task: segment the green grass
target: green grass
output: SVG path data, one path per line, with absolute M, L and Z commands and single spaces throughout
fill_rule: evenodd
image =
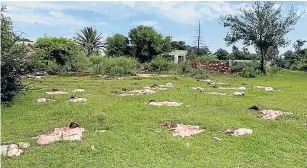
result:
M 307 167 L 307 127 L 302 125 L 306 122 L 307 108 L 307 73 L 283 71 L 272 77 L 260 77 L 253 79 L 213 76 L 212 79 L 238 86 L 243 82 L 248 84 L 245 97 L 241 97 L 206 95 L 195 91 L 189 88 L 199 86 L 214 92 L 218 89 L 209 88 L 206 83 L 199 82 L 192 78 L 172 77 L 166 78 L 160 77 L 146 78 L 139 78 L 134 81 L 132 77 L 124 80 L 104 80 L 87 77 L 50 77 L 34 82 L 33 87 L 42 88 L 42 90 L 32 91 L 16 99 L 12 107 L 2 108 L 2 141 L 25 141 L 32 144 L 20 158 L 2 158 L 1 167 L 8 167 L 98 167 L 179 167 L 286 167 Z M 71 120 L 78 121 L 86 130 L 83 141 L 79 142 L 58 142 L 45 146 L 36 145 L 35 140 L 30 138 L 51 131 L 56 127 L 68 125 Z M 176 88 L 171 88 L 167 91 L 149 95 L 129 97 L 112 96 L 111 90 L 123 88 L 133 89 L 154 84 L 165 84 L 169 82 L 175 84 Z M 171 132 L 158 124 L 163 120 L 175 120 L 187 124 L 199 125 L 206 131 L 195 136 L 182 138 L 172 136 Z M 70 103 L 66 101 L 70 95 L 55 95 L 56 103 L 36 104 L 35 99 L 42 97 L 50 97 L 44 93 L 53 87 L 65 91 L 71 91 L 81 87 L 87 91 L 78 95 L 89 100 L 85 103 Z M 257 113 L 248 110 L 248 106 L 258 104 L 267 109 L 273 109 L 293 112 L 293 115 L 276 121 L 261 120 L 256 117 Z M 233 127 L 244 127 L 253 129 L 254 133 L 248 136 L 234 137 L 225 135 L 218 132 Z M 159 101 L 170 100 L 185 103 L 179 107 L 147 107 L 146 102 L 151 99 L 155 99 Z M 251 87 L 256 85 L 269 85 L 282 91 L 280 92 L 268 93 Z M 215 136 L 223 140 L 218 143 L 210 138 Z M 97 151 L 91 151 L 91 145 L 95 145 Z M 103 133 L 94 132 L 102 129 L 108 129 Z M 221 90 L 228 93 L 235 92 L 230 90 Z M 192 107 L 184 107 L 189 104 Z M 158 134 L 156 130 L 162 130 Z M 185 145 L 189 143 L 189 148 Z

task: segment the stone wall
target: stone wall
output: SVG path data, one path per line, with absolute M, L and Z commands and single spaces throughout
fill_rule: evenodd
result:
M 195 68 L 197 67 L 201 67 L 205 69 L 209 72 L 214 72 L 218 74 L 229 74 L 231 73 L 230 66 L 231 68 L 231 64 L 230 61 L 226 60 L 228 61 L 198 61 L 192 62 L 192 66 Z

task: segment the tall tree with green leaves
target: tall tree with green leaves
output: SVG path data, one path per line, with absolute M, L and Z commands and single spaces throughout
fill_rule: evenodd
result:
M 85 27 L 82 31 L 81 29 L 81 34 L 79 33 L 75 34 L 78 36 L 75 39 L 75 41 L 78 45 L 84 49 L 88 57 L 95 53 L 98 54 L 101 49 L 103 49 L 104 45 L 103 40 L 102 33 L 98 34 L 96 29 L 94 29 L 91 27 Z
M 227 15 L 221 16 L 220 20 L 224 26 L 230 28 L 230 33 L 227 34 L 225 40 L 228 46 L 241 40 L 242 40 L 244 45 L 248 46 L 253 45 L 258 52 L 260 53 L 261 57 L 261 69 L 262 73 L 265 73 L 265 60 L 270 49 L 278 47 L 285 47 L 289 42 L 285 37 L 286 34 L 291 31 L 299 19 L 301 15 L 297 15 L 295 11 L 291 8 L 289 12 L 285 16 L 282 10 L 282 6 L 277 4 L 276 2 L 272 2 L 266 1 L 262 2 L 254 2 L 251 6 L 247 6 L 239 8 L 240 15 Z
M 155 56 L 164 52 L 169 52 L 171 49 L 171 37 L 169 36 L 165 37 L 164 38 L 162 34 L 156 32 L 153 27 L 146 26 L 140 25 L 130 30 L 129 35 L 129 37 L 131 41 L 131 48 L 133 52 L 135 57 L 139 59 L 142 62 L 149 61 Z
M 6 102 L 11 101 L 14 97 L 20 90 L 23 86 L 20 80 L 20 76 L 24 68 L 29 57 L 29 51 L 25 44 L 21 43 L 22 39 L 21 35 L 16 34 L 13 30 L 13 23 L 10 17 L 4 15 L 7 6 L 1 6 L 1 101 Z
M 129 39 L 123 35 L 118 33 L 111 36 L 106 39 L 106 55 L 111 56 L 122 56 L 129 55 Z

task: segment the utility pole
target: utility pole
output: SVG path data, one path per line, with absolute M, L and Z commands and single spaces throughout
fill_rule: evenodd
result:
M 198 33 L 197 34 L 196 36 L 193 36 L 195 40 L 194 42 L 194 46 L 197 45 L 197 53 L 199 56 L 200 52 L 200 48 L 202 44 L 203 46 L 202 39 L 204 37 L 201 36 L 201 32 L 200 19 L 198 22 L 198 26 L 197 30 L 194 30 Z
M 200 21 L 199 19 L 199 24 L 198 33 L 198 37 L 197 42 L 198 40 L 197 51 L 199 55 L 200 43 Z

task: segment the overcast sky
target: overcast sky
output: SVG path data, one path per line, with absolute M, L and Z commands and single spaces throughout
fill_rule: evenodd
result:
M 165 36 L 171 35 L 174 40 L 181 40 L 190 45 L 196 44 L 194 38 L 198 24 L 199 19 L 201 24 L 203 43 L 208 46 L 211 51 L 215 51 L 219 48 L 224 48 L 231 52 L 231 47 L 226 47 L 225 43 L 223 39 L 228 31 L 228 29 L 223 27 L 218 21 L 219 16 L 223 14 L 237 14 L 236 7 L 252 3 L 250 2 L 158 2 L 126 2 L 122 1 L 120 2 L 3 2 L 8 8 L 6 14 L 12 18 L 15 31 L 21 31 L 25 33 L 25 37 L 34 41 L 45 34 L 49 36 L 53 36 L 72 37 L 84 27 L 89 26 L 96 28 L 105 37 L 109 36 L 115 33 L 120 33 L 127 36 L 130 29 L 140 24 L 154 27 L 157 31 Z M 299 20 L 299 22 L 294 26 L 294 30 L 286 36 L 291 40 L 291 45 L 286 48 L 280 48 L 280 52 L 282 53 L 291 48 L 294 41 L 298 39 L 302 39 L 307 40 L 307 14 Z M 284 11 L 288 11 L 291 6 L 300 12 L 307 9 L 307 2 L 277 2 L 283 6 Z M 253 47 L 249 47 L 249 51 L 254 52 Z M 239 48 L 243 47 L 240 43 L 236 44 Z

